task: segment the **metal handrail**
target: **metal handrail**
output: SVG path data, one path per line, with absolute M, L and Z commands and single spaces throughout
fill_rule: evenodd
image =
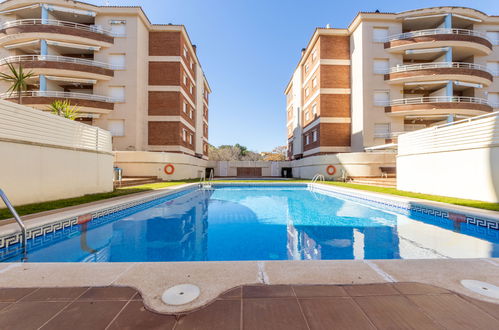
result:
M 311 181 L 311 184 L 317 183 L 319 181 L 321 183 L 322 183 L 326 180 L 325 179 L 324 175 L 317 173 L 319 174 L 315 174 Z
M 210 174 L 208 179 L 206 179 L 206 171 L 203 171 L 203 175 L 200 181 L 200 184 L 202 188 L 210 188 L 212 187 L 212 183 L 214 178 L 214 171 L 210 171 Z
M 491 42 L 492 44 L 492 40 L 490 40 L 484 32 L 480 31 L 463 29 L 443 28 L 438 28 L 434 29 L 429 29 L 413 31 L 389 36 L 382 41 L 387 42 L 397 40 L 401 40 L 406 39 L 423 36 L 443 34 L 453 34 L 462 35 L 475 36 L 483 38 Z
M 110 28 L 106 28 L 101 26 L 93 25 L 88 25 L 82 24 L 66 21 L 55 20 L 49 19 L 22 19 L 20 20 L 15 20 L 6 22 L 0 25 L 0 30 L 4 29 L 18 26 L 33 25 L 47 25 L 68 27 L 86 31 L 98 33 L 103 34 L 114 37 L 121 35 L 112 32 Z
M 78 99 L 82 99 L 96 101 L 106 102 L 111 103 L 122 102 L 123 99 L 114 98 L 105 96 L 83 93 L 68 92 L 52 91 L 25 91 L 20 93 L 22 97 L 51 97 L 65 99 L 69 98 Z M 0 94 L 0 99 L 15 98 L 19 97 L 18 92 L 7 92 Z
M 11 56 L 4 58 L 0 59 L 0 65 L 11 63 L 15 63 L 29 61 L 51 61 L 55 62 L 68 63 L 79 64 L 97 67 L 114 70 L 120 70 L 125 68 L 124 66 L 120 66 L 92 60 L 76 58 L 64 56 L 50 55 L 20 55 L 16 56 Z
M 455 62 L 430 62 L 432 63 L 427 63 L 404 65 L 399 65 L 390 68 L 389 73 L 394 73 L 411 71 L 418 70 L 430 69 L 441 68 L 454 68 L 473 69 L 478 70 L 485 71 L 493 75 L 494 73 L 484 65 L 477 64 L 473 63 Z
M 401 105 L 424 104 L 425 103 L 471 103 L 478 104 L 489 105 L 488 101 L 485 99 L 475 97 L 455 96 L 429 96 L 431 97 L 426 97 L 408 98 L 392 100 L 389 103 L 390 106 Z
M 21 229 L 22 240 L 21 243 L 23 248 L 25 249 L 27 245 L 27 230 L 23 222 L 15 209 L 2 189 L 0 189 L 0 197 L 14 217 Z

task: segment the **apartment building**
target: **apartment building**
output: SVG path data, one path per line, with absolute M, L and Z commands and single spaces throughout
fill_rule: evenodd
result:
M 8 62 L 34 74 L 28 81 L 27 91 L 22 92 L 22 103 L 46 111 L 54 100 L 66 100 L 80 108 L 80 121 L 112 131 L 113 137 L 113 149 L 123 151 L 127 150 L 181 153 L 207 159 L 208 145 L 208 102 L 211 91 L 196 53 L 196 46 L 192 44 L 184 26 L 168 24 L 151 24 L 141 7 L 115 6 L 97 6 L 78 1 L 58 0 L 44 0 L 35 3 L 25 0 L 7 0 L 0 4 L 0 71 L 9 73 Z M 18 93 L 6 93 L 9 86 L 6 81 L 0 82 L 1 98 L 17 103 Z
M 306 48 L 302 49 L 302 56 L 285 90 L 288 134 L 288 157 L 294 159 L 316 155 L 345 152 L 356 152 L 393 143 L 399 134 L 447 122 L 484 114 L 499 110 L 499 18 L 473 9 L 460 7 L 437 7 L 414 10 L 398 13 L 359 13 L 347 29 L 338 29 L 329 27 L 316 29 Z

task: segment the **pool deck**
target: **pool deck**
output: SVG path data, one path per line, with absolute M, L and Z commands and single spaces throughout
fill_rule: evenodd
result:
M 215 329 L 219 330 L 252 329 L 302 330 L 319 329 L 439 329 L 493 329 L 499 327 L 499 305 L 482 302 L 437 287 L 412 283 L 334 286 L 330 285 L 277 285 L 265 286 L 261 285 L 236 287 L 220 295 L 211 304 L 190 313 L 170 315 L 154 313 L 144 308 L 141 295 L 133 289 L 125 287 L 95 287 L 0 289 L 0 328 L 5 329 L 166 329 Z
M 149 310 L 160 313 L 175 314 L 196 310 L 214 301 L 223 293 L 235 287 L 250 285 L 272 286 L 277 285 L 340 285 L 385 284 L 389 286 L 395 283 L 412 282 L 430 285 L 452 291 L 458 294 L 491 303 L 499 304 L 499 299 L 477 294 L 467 289 L 461 284 L 461 280 L 480 280 L 499 287 L 499 258 L 484 258 L 482 259 L 425 259 L 389 260 L 258 261 L 206 262 L 115 263 L 0 263 L 0 288 L 40 288 L 99 287 L 130 287 L 139 291 L 145 305 Z M 187 184 L 83 205 L 26 217 L 27 228 L 33 228 L 112 207 L 121 204 L 133 203 L 141 199 L 157 198 L 197 185 Z M 474 214 L 499 221 L 499 212 L 490 211 L 402 197 L 334 187 L 334 189 L 369 196 L 382 196 L 386 198 L 444 208 L 459 213 Z M 195 284 L 200 287 L 201 295 L 191 303 L 179 306 L 166 305 L 161 299 L 162 292 L 172 286 L 185 283 Z M 0 235 L 11 234 L 19 230 L 15 223 L 0 226 Z

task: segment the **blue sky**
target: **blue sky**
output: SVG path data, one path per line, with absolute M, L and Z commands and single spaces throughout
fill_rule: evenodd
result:
M 499 6 L 497 0 L 480 0 L 442 1 L 438 0 L 398 1 L 379 1 L 297 0 L 113 0 L 108 0 L 109 5 L 141 5 L 152 23 L 163 23 L 184 24 L 193 43 L 198 46 L 198 56 L 213 91 L 210 102 L 210 118 L 209 137 L 210 143 L 215 145 L 240 143 L 256 151 L 270 151 L 273 147 L 286 144 L 285 101 L 283 91 L 299 59 L 301 48 L 305 47 L 315 28 L 329 23 L 332 27 L 345 28 L 359 11 L 375 11 L 396 12 L 418 8 L 449 5 L 471 7 L 493 15 L 499 15 Z M 105 5 L 105 0 L 88 1 L 98 5 Z

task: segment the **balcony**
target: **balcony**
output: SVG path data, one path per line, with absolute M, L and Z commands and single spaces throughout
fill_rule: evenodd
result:
M 0 25 L 0 33 L 7 34 L 0 39 L 0 46 L 12 42 L 21 42 L 27 40 L 46 38 L 55 39 L 58 41 L 67 41 L 97 44 L 101 46 L 109 46 L 113 44 L 115 35 L 111 30 L 100 26 L 82 24 L 65 21 L 45 19 L 23 19 L 19 20 L 9 21 Z
M 441 115 L 452 114 L 472 116 L 485 114 L 491 112 L 492 112 L 492 106 L 488 104 L 487 100 L 475 97 L 455 96 L 432 96 L 428 97 L 424 97 L 408 98 L 393 100 L 385 108 L 385 112 L 389 113 L 393 116 L 420 115 Z
M 472 54 L 477 55 L 489 55 L 492 51 L 492 42 L 487 38 L 486 34 L 480 31 L 461 29 L 453 29 L 440 28 L 434 29 L 421 30 L 398 34 L 388 37 L 384 44 L 384 48 L 391 52 L 396 52 L 400 53 L 406 50 L 411 49 L 431 48 L 451 46 L 466 49 Z
M 76 78 L 82 78 L 104 80 L 108 80 L 114 76 L 114 70 L 125 69 L 121 66 L 117 66 L 106 63 L 85 59 L 62 56 L 48 55 L 22 55 L 6 57 L 0 60 L 0 66 L 10 63 L 17 63 L 22 64 L 22 67 L 26 69 L 30 69 L 36 74 L 73 76 Z
M 22 100 L 22 104 L 32 106 L 44 110 L 48 110 L 49 105 L 56 100 L 69 100 L 71 104 L 80 107 L 80 111 L 86 113 L 108 113 L 114 109 L 114 103 L 123 102 L 123 100 L 110 97 L 92 94 L 71 92 L 51 91 L 27 91 L 21 93 Z M 0 99 L 16 102 L 18 101 L 19 94 L 15 92 L 11 93 L 8 92 L 0 94 Z
M 485 66 L 473 63 L 453 62 L 433 62 L 428 63 L 405 65 L 401 65 L 391 68 L 388 74 L 385 74 L 384 79 L 389 83 L 402 83 L 418 81 L 422 82 L 444 80 L 460 80 L 489 86 L 493 80 L 493 73 Z

